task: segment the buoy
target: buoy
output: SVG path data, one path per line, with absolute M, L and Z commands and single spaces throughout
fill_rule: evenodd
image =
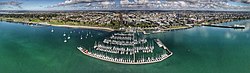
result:
M 66 36 L 65 32 L 63 35 L 64 36 Z
M 70 39 L 70 37 L 66 38 L 69 39 Z
M 68 40 L 64 40 L 65 44 L 67 41 Z

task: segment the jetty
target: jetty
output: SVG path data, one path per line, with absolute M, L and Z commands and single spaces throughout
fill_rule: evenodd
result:
M 103 43 L 116 45 L 129 46 L 134 46 L 136 44 L 143 44 L 147 42 L 147 40 L 145 39 L 140 39 L 132 41 L 128 41 L 124 40 L 124 41 L 119 40 L 105 39 L 104 39 Z
M 126 53 L 131 55 L 140 52 L 138 51 L 142 51 L 144 53 L 152 53 L 154 49 L 154 46 L 143 46 L 128 48 L 127 46 L 126 48 L 122 47 L 110 46 L 106 46 L 101 44 L 97 44 L 99 45 L 94 46 L 94 49 L 101 51 L 112 53 L 119 54 L 117 53 L 121 54 L 125 54 Z
M 218 25 L 213 24 L 209 25 L 204 25 L 204 26 L 217 27 L 224 28 L 228 28 L 241 29 L 245 29 L 245 25 Z
M 168 51 L 170 54 L 171 55 L 174 53 L 170 51 L 159 39 L 155 39 L 155 41 L 158 45 L 160 47 Z
M 133 33 L 129 32 L 131 33 L 115 33 L 110 37 L 103 40 L 103 43 L 111 45 L 127 46 L 134 46 L 138 44 L 143 44 L 147 42 L 148 41 L 144 38 L 139 38 L 135 36 L 135 33 L 131 32 Z
M 173 54 L 167 55 L 169 54 L 163 54 L 158 57 L 149 57 L 141 59 L 136 60 L 134 59 L 129 59 L 119 58 L 115 58 L 101 54 L 94 53 L 87 50 L 81 47 L 77 47 L 78 49 L 79 50 L 84 54 L 91 57 L 105 61 L 114 63 L 123 64 L 135 64 L 133 65 L 140 64 L 149 64 L 163 61 L 164 60 L 171 56 Z

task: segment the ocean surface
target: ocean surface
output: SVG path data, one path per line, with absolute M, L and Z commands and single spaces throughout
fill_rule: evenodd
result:
M 233 29 L 229 28 L 207 27 L 195 27 L 190 29 L 171 31 L 156 34 L 146 35 L 147 38 L 159 38 L 174 54 L 169 58 L 161 62 L 152 64 L 140 65 L 129 65 L 117 64 L 99 60 L 87 56 L 81 53 L 76 47 L 80 46 L 84 46 L 86 48 L 92 48 L 95 41 L 101 41 L 105 38 L 109 37 L 113 33 L 97 30 L 85 29 L 81 29 L 67 28 L 37 25 L 33 26 L 18 23 L 0 22 L 0 73 L 250 73 L 250 29 L 249 31 L 250 24 L 250 20 L 242 20 L 233 22 L 223 23 L 220 25 L 232 25 L 236 24 L 245 25 L 248 27 L 245 29 Z M 64 40 L 68 40 L 65 44 Z M 63 36 L 64 33 L 67 36 Z M 90 34 L 87 37 L 86 34 Z M 80 39 L 82 35 L 83 39 Z

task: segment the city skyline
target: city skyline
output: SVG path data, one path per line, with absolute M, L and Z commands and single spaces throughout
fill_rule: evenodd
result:
M 51 0 L 53 1 L 45 0 L 38 0 L 34 1 L 30 0 L 2 0 L 4 1 L 0 1 L 0 10 L 204 10 L 233 11 L 250 11 L 250 1 L 248 0 Z

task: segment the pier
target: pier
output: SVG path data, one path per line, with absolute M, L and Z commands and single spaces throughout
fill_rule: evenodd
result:
M 133 37 L 134 35 L 135 34 L 129 33 L 130 34 L 118 33 L 114 33 L 115 36 L 129 36 Z
M 232 26 L 226 25 L 218 25 L 213 24 L 209 25 L 204 25 L 204 26 L 217 27 L 224 28 L 228 28 L 241 29 L 245 29 L 245 26 L 243 25 L 230 25 Z
M 147 40 L 145 39 L 140 39 L 131 41 L 129 40 L 130 41 L 126 40 L 123 41 L 119 40 L 105 39 L 104 39 L 103 43 L 115 45 L 128 46 L 134 46 L 136 44 L 143 44 L 147 42 Z
M 127 54 L 131 55 L 140 52 L 138 51 L 142 51 L 144 53 L 152 53 L 154 49 L 154 47 L 152 46 L 144 46 L 129 48 L 119 47 L 111 46 L 111 47 L 100 44 L 96 46 L 95 45 L 94 49 L 105 52 L 113 53 L 118 54 L 118 53 L 121 54 Z
M 138 44 L 143 44 L 147 42 L 148 41 L 144 38 L 139 38 L 135 36 L 135 33 L 114 33 L 112 36 L 103 40 L 103 43 L 110 45 L 114 45 L 125 46 L 134 46 Z M 99 44 L 98 42 L 97 44 Z
M 170 54 L 170 55 L 174 54 L 162 43 L 159 39 L 155 39 L 155 41 L 158 45 L 160 47 L 168 51 Z

